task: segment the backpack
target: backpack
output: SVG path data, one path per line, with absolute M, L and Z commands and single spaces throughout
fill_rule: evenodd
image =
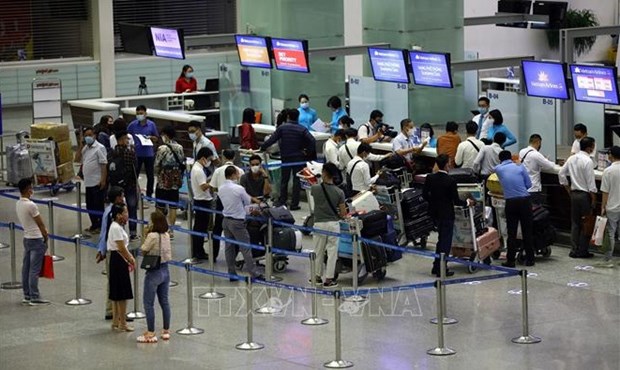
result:
M 183 184 L 183 180 L 185 169 L 185 164 L 184 160 L 180 159 L 176 152 L 175 152 L 170 144 L 164 144 L 168 150 L 168 155 L 174 158 L 172 163 L 168 161 L 162 165 L 161 170 L 158 177 L 158 187 L 161 187 L 165 189 L 177 189 L 181 188 Z
M 351 177 L 353 172 L 355 168 L 359 163 L 363 161 L 364 160 L 359 160 L 353 164 L 352 168 L 350 172 L 346 173 L 345 198 L 349 198 L 354 195 L 353 194 L 353 190 Z
M 125 174 L 125 163 L 123 155 L 119 153 L 115 150 L 109 153 L 108 160 L 107 168 L 108 172 L 108 185 L 113 186 L 125 187 L 126 183 Z

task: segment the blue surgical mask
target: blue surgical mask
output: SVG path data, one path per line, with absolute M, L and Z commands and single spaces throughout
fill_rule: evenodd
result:
M 309 103 L 307 102 L 305 103 L 300 103 L 300 107 L 303 109 L 308 109 L 309 107 Z
M 488 108 L 480 107 L 479 106 L 478 110 L 482 116 L 483 115 L 486 114 L 488 112 Z
M 143 121 L 145 119 L 145 115 L 143 114 L 138 114 L 137 113 L 136 118 L 139 121 Z
M 85 136 L 84 139 L 86 144 L 88 145 L 92 145 L 94 142 L 95 141 L 93 137 L 89 136 Z
M 185 77 L 189 79 L 193 78 L 193 74 L 194 76 L 193 72 L 186 72 L 185 75 Z
M 194 133 L 189 133 L 189 136 L 192 141 L 195 141 L 197 139 L 197 135 Z

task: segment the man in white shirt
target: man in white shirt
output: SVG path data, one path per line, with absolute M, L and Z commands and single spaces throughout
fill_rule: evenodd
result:
M 538 134 L 532 134 L 529 139 L 529 146 L 523 149 L 519 153 L 519 157 L 520 161 L 526 168 L 531 181 L 533 185 L 528 190 L 531 196 L 532 205 L 542 205 L 544 202 L 544 198 L 542 194 L 541 175 L 541 170 L 550 170 L 555 167 L 555 163 L 547 159 L 543 154 L 539 152 L 542 144 L 542 137 Z
M 502 150 L 502 146 L 506 140 L 505 133 L 499 132 L 494 135 L 494 140 L 492 144 L 483 146 L 475 159 L 473 168 L 475 172 L 479 173 L 485 181 L 493 172 L 495 167 L 500 163 L 499 154 Z
M 22 267 L 22 285 L 24 297 L 22 301 L 22 305 L 30 305 L 32 306 L 49 304 L 50 302 L 41 298 L 38 286 L 38 281 L 44 258 L 47 248 L 48 232 L 41 217 L 37 206 L 31 199 L 33 192 L 31 179 L 23 179 L 18 182 L 18 187 L 21 197 L 16 204 L 16 212 L 20 223 L 24 230 L 24 236 L 23 240 L 24 250 L 24 255 Z
M 212 141 L 203 134 L 201 127 L 201 123 L 197 121 L 190 121 L 188 128 L 188 133 L 189 137 L 193 144 L 193 157 L 195 158 L 198 153 L 202 148 L 206 147 L 210 149 L 213 154 L 214 164 L 218 164 L 219 158 L 215 146 Z
M 388 142 L 392 139 L 390 137 L 384 135 L 386 129 L 381 128 L 383 120 L 383 113 L 378 110 L 373 110 L 370 114 L 369 121 L 366 123 L 361 125 L 358 130 L 358 139 L 360 142 L 370 144 L 374 142 Z
M 250 197 L 242 186 L 238 185 L 240 176 L 236 168 L 228 165 L 225 169 L 225 181 L 220 188 L 220 197 L 223 207 L 223 227 L 225 238 L 234 240 L 243 243 L 250 243 L 250 237 L 247 229 L 245 223 L 246 212 L 245 207 L 253 203 L 261 203 L 258 199 Z M 236 270 L 235 261 L 237 253 L 237 246 L 244 258 L 244 269 L 253 277 L 259 279 L 264 279 L 253 259 L 251 248 L 231 243 L 226 243 L 225 250 L 225 255 L 229 274 L 236 274 Z
M 620 146 L 613 146 L 610 151 L 610 159 L 613 163 L 603 171 L 601 186 L 602 198 L 602 215 L 608 217 L 607 226 L 610 239 L 610 248 L 606 252 L 604 260 L 600 266 L 607 267 L 615 267 L 612 258 L 616 240 L 620 240 L 620 236 L 616 236 L 620 231 Z
M 466 125 L 467 139 L 458 145 L 455 157 L 455 163 L 457 167 L 468 168 L 472 168 L 473 170 L 475 160 L 478 154 L 485 144 L 480 140 L 476 139 L 476 134 L 478 130 L 478 124 L 473 121 L 469 121 Z
M 580 146 L 580 140 L 583 138 L 588 136 L 587 127 L 584 123 L 579 123 L 574 126 L 574 135 L 575 139 L 572 145 L 571 150 L 571 155 L 577 154 L 581 151 Z M 594 148 L 594 149 L 590 155 L 594 165 L 595 170 L 599 166 L 596 158 L 597 151 L 596 142 Z
M 347 178 L 350 178 L 351 182 L 351 187 L 354 195 L 362 191 L 369 190 L 370 186 L 375 183 L 380 174 L 378 174 L 373 177 L 370 176 L 370 170 L 369 165 L 365 161 L 369 156 L 371 149 L 370 144 L 360 144 L 357 149 L 357 155 L 351 160 L 346 168 Z
M 488 134 L 488 130 L 493 124 L 493 118 L 489 115 L 490 109 L 490 100 L 484 96 L 479 98 L 478 103 L 478 108 L 479 114 L 475 115 L 472 119 L 478 126 L 478 131 L 476 135 L 476 139 L 487 138 Z
M 400 121 L 401 132 L 393 139 L 392 144 L 392 151 L 396 154 L 404 158 L 408 161 L 412 161 L 412 153 L 420 154 L 424 148 L 429 142 L 425 139 L 420 146 L 414 145 L 412 138 L 414 135 L 414 124 L 412 120 L 407 118 Z
M 345 131 L 341 129 L 338 129 L 331 138 L 326 141 L 323 147 L 323 153 L 325 157 L 325 163 L 332 163 L 336 165 L 340 170 L 342 170 L 339 158 L 339 144 L 345 142 L 346 138 Z
M 210 222 L 211 213 L 197 209 L 198 208 L 212 209 L 212 205 L 213 197 L 211 193 L 211 187 L 205 169 L 210 166 L 213 159 L 213 153 L 209 148 L 204 147 L 197 153 L 196 158 L 191 170 L 190 177 L 193 204 L 195 212 L 194 223 L 192 230 L 197 232 L 206 233 Z M 209 257 L 204 250 L 204 236 L 191 235 L 192 245 L 192 258 L 200 260 L 207 260 Z
M 224 164 L 217 168 L 215 170 L 209 183 L 212 190 L 217 192 L 218 196 L 216 196 L 216 211 L 223 211 L 223 206 L 219 197 L 219 188 L 223 185 L 226 180 L 225 175 L 225 171 L 228 166 L 232 166 L 236 169 L 241 177 L 244 173 L 243 169 L 234 165 L 235 151 L 231 149 L 225 149 L 222 153 Z M 223 215 L 219 213 L 216 213 L 213 226 L 213 235 L 221 236 L 223 229 Z M 213 243 L 213 251 L 215 260 L 218 257 L 220 248 L 220 240 L 214 238 Z
M 105 192 L 107 184 L 107 151 L 103 145 L 97 141 L 93 128 L 90 127 L 83 130 L 83 138 L 80 138 L 77 151 L 75 157 L 75 162 L 81 163 L 82 167 L 82 176 L 84 183 L 86 198 L 86 207 L 88 211 L 103 212 L 106 193 Z M 84 231 L 87 233 L 99 233 L 101 228 L 101 215 L 88 213 L 92 225 Z
M 583 234 L 583 218 L 590 215 L 596 206 L 596 199 L 597 191 L 593 164 L 590 158 L 590 154 L 594 150 L 595 140 L 589 137 L 585 137 L 580 140 L 580 152 L 569 157 L 564 165 L 561 169 L 558 175 L 560 184 L 564 186 L 571 199 L 571 235 L 572 249 L 569 255 L 572 258 L 590 258 L 594 255 L 588 252 L 589 243 L 591 235 Z M 570 187 L 568 179 L 570 175 Z
M 345 143 L 339 150 L 339 160 L 341 168 L 346 168 L 350 162 L 355 156 L 357 152 L 359 145 L 362 143 L 356 140 L 358 131 L 353 128 L 348 128 L 345 132 L 347 139 Z M 371 161 L 378 162 L 382 160 L 391 156 L 391 153 L 380 155 L 370 153 L 365 160 Z

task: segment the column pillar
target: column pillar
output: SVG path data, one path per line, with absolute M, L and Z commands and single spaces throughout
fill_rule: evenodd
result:
M 114 38 L 113 17 L 113 2 L 110 0 L 91 0 L 93 37 L 93 51 L 94 59 L 99 61 L 100 65 L 100 75 L 101 97 L 116 97 L 115 67 Z

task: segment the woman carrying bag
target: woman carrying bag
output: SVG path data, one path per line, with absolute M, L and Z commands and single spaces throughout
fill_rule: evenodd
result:
M 151 223 L 143 245 L 141 246 L 141 250 L 144 256 L 141 266 L 145 270 L 143 302 L 147 323 L 147 331 L 137 338 L 137 342 L 142 343 L 157 343 L 157 338 L 155 331 L 155 320 L 154 301 L 156 295 L 162 309 L 163 323 L 163 329 L 160 336 L 162 340 L 170 340 L 170 320 L 171 314 L 169 302 L 169 293 L 170 277 L 168 267 L 168 263 L 172 258 L 170 237 L 168 233 L 169 227 L 165 216 L 161 211 L 156 211 L 151 214 Z

